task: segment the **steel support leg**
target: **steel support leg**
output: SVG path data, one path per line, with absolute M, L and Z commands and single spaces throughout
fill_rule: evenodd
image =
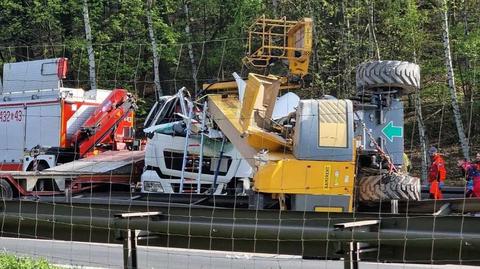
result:
M 138 269 L 137 258 L 137 245 L 138 235 L 140 234 L 140 230 L 130 229 L 116 229 L 117 240 L 123 240 L 123 249 L 124 269 Z M 130 219 L 145 219 L 152 220 L 152 218 L 156 218 L 160 217 L 163 213 L 154 211 L 155 212 L 131 212 L 115 214 L 114 226 L 117 226 L 119 222 L 127 221 L 127 228 L 129 227 L 128 224 Z
M 391 201 L 391 213 L 393 214 L 397 214 L 399 213 L 398 200 L 394 199 L 392 200 Z
M 344 269 L 357 269 L 359 268 L 358 263 L 359 259 L 358 244 L 357 242 L 349 242 L 347 245 L 347 252 L 345 256 L 344 263 Z
M 344 269 L 359 269 L 358 263 L 360 259 L 360 253 L 364 252 L 377 251 L 377 248 L 371 247 L 366 243 L 357 242 L 352 240 L 352 241 L 341 245 L 341 253 L 343 253 L 344 261 Z M 347 231 L 352 233 L 352 238 L 353 240 L 353 233 L 357 232 L 370 232 L 375 230 L 378 231 L 378 227 L 380 224 L 380 220 L 362 220 L 358 221 L 343 223 L 339 223 L 334 225 L 335 230 L 342 231 Z
M 136 269 L 138 268 L 137 259 L 137 238 L 139 231 L 137 230 L 128 229 L 125 233 L 126 233 L 123 239 L 123 250 L 124 268 L 127 269 Z

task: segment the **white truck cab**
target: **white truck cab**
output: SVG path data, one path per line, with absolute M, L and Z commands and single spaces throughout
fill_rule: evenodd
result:
M 250 187 L 250 178 L 253 170 L 231 143 L 217 130 L 208 124 L 201 130 L 201 121 L 208 121 L 208 119 L 202 119 L 201 112 L 197 107 L 192 109 L 194 116 L 188 118 L 187 106 L 189 101 L 180 89 L 179 94 L 172 96 L 163 96 L 155 103 L 146 119 L 144 131 L 148 138 L 145 150 L 145 168 L 141 178 L 141 192 L 180 193 L 202 193 L 209 191 L 218 194 L 225 193 L 227 189 L 230 191 L 243 192 Z

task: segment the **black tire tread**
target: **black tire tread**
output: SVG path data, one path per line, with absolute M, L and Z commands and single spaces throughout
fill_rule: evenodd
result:
M 8 181 L 2 178 L 1 180 L 0 178 L 0 200 L 12 200 L 13 198 L 13 190 L 11 186 L 8 182 Z
M 403 61 L 372 61 L 363 63 L 357 66 L 356 75 L 356 85 L 358 91 L 363 91 L 371 88 L 386 87 L 392 87 L 401 88 L 406 92 L 421 88 L 420 87 L 420 67 L 416 64 Z
M 382 175 L 368 176 L 360 179 L 358 185 L 358 196 L 361 201 L 385 201 L 394 199 L 401 200 L 412 200 L 416 201 L 421 199 L 421 192 L 420 179 L 403 173 L 392 173 Z

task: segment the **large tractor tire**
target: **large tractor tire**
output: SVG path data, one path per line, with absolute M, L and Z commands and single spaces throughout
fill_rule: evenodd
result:
M 4 179 L 0 179 L 0 200 L 12 200 L 13 198 L 13 190 L 10 184 Z
M 421 188 L 420 179 L 403 173 L 390 173 L 392 174 L 387 174 L 363 177 L 359 180 L 358 189 L 358 196 L 361 201 L 378 201 L 401 200 L 411 200 L 416 201 L 421 199 Z
M 420 88 L 420 67 L 416 64 L 403 61 L 373 61 L 361 64 L 357 66 L 356 75 L 356 86 L 358 91 L 363 91 L 375 88 L 398 88 L 402 89 L 402 94 L 408 93 Z

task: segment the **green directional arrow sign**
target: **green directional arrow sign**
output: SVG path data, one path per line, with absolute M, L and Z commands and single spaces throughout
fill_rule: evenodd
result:
M 393 121 L 390 121 L 382 130 L 382 132 L 387 139 L 391 142 L 393 142 L 394 137 L 403 137 L 403 127 L 395 126 L 393 125 Z

